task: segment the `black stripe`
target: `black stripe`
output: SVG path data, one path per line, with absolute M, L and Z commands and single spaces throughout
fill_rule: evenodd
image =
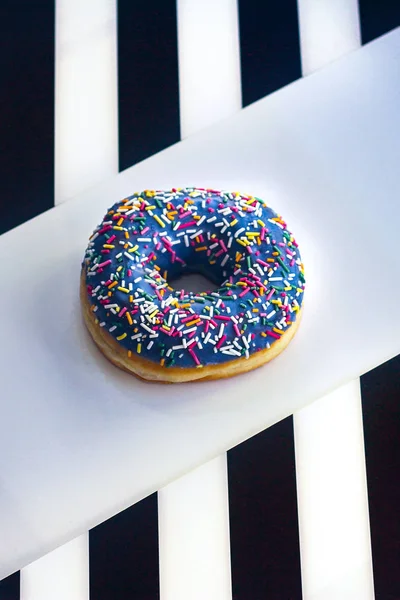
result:
M 365 44 L 390 31 L 400 25 L 400 0 L 359 0 L 359 6 L 361 33 L 362 44 Z
M 29 1 L 25 0 L 0 0 L 0 36 L 1 42 L 0 65 L 1 90 L 0 97 L 0 142 L 1 146 L 0 167 L 1 192 L 0 197 L 1 218 L 0 223 L 0 234 L 20 224 L 53 206 L 54 200 L 54 59 L 55 11 L 54 0 Z
M 241 74 L 243 107 L 258 100 L 301 77 L 301 67 L 297 4 L 296 0 L 263 1 L 257 0 L 238 0 L 241 62 Z
M 20 573 L 19 571 L 9 576 L 0 582 L 0 600 L 20 600 Z
M 119 169 L 123 170 L 179 141 L 180 137 L 177 37 L 177 18 L 175 0 L 118 0 L 118 83 L 119 105 Z
M 145 499 L 93 529 L 89 533 L 90 594 L 90 600 L 159 600 L 158 516 L 157 494 L 153 494 Z
M 263 432 L 241 444 L 228 452 L 229 507 L 230 515 L 232 581 L 233 600 L 281 600 L 285 599 L 296 600 L 302 599 L 295 463 L 294 445 L 293 418 L 289 417 Z
M 361 384 L 365 445 L 371 537 L 376 600 L 398 600 L 400 595 L 400 431 L 400 355 L 361 377 Z

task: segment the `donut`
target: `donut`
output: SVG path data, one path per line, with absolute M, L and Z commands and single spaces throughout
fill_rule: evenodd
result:
M 90 238 L 82 263 L 80 293 L 84 321 L 94 341 L 106 357 L 118 367 L 146 380 L 172 383 L 225 378 L 257 368 L 280 354 L 294 336 L 300 322 L 305 283 L 304 271 L 297 243 L 282 218 L 257 197 L 231 192 L 191 187 L 166 191 L 146 190 L 129 196 L 111 207 Z M 173 287 L 174 281 L 184 274 L 200 273 L 219 288 L 214 291 L 190 292 Z

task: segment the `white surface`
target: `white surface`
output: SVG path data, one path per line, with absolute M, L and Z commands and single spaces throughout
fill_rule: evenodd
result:
M 370 326 L 376 322 L 376 301 L 369 303 L 387 285 L 393 298 L 400 294 L 397 247 L 400 183 L 397 172 L 400 147 L 399 82 L 400 29 L 244 110 L 240 114 L 163 152 L 0 238 L 0 278 L 9 284 L 0 298 L 1 332 L 7 343 L 1 346 L 2 382 L 0 433 L 0 578 L 24 565 L 136 501 L 400 351 L 400 321 L 391 320 L 390 326 Z M 167 187 L 175 185 L 199 184 L 239 189 L 269 198 L 272 205 L 284 214 L 301 245 L 308 279 L 304 317 L 299 333 L 284 354 L 268 366 L 233 380 L 176 386 L 160 386 L 141 382 L 115 369 L 96 351 L 81 324 L 78 297 L 79 267 L 88 234 L 114 200 L 142 187 Z M 380 251 L 368 251 L 373 235 L 378 235 Z
M 116 0 L 56 0 L 56 56 L 55 127 L 55 203 L 59 204 L 105 179 L 118 173 L 117 91 L 116 22 Z
M 296 414 L 295 425 L 296 460 L 303 595 L 304 600 L 373 600 L 374 596 L 364 449 L 359 380 L 356 380 L 319 400 Z
M 358 48 L 361 41 L 360 34 L 358 0 L 298 0 L 298 6 L 300 39 L 302 70 L 303 75 L 308 75 L 316 70 Z
M 181 135 L 185 138 L 239 111 L 241 106 L 240 63 L 237 0 L 183 0 L 177 0 L 178 26 L 179 89 L 180 97 L 180 113 Z
M 357 379 L 294 414 L 297 488 L 300 520 L 301 553 L 303 600 L 352 600 L 356 599 L 370 600 L 374 597 L 363 439 L 359 380 Z M 357 1 L 319 0 L 299 0 L 300 32 L 303 71 L 306 75 L 361 45 L 358 19 L 358 5 Z
M 88 535 L 86 534 L 64 545 L 21 570 L 21 583 L 20 600 L 89 600 L 89 576 Z
M 232 600 L 231 585 L 229 529 L 227 475 L 226 453 L 216 458 L 160 490 L 158 494 L 159 512 L 160 588 L 160 600 Z

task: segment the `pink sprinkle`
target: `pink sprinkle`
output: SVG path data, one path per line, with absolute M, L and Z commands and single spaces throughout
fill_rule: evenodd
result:
M 280 336 L 274 332 L 270 331 L 266 331 L 267 335 L 269 335 L 274 338 L 276 339 L 280 339 Z
M 293 258 L 290 262 L 290 266 L 293 267 L 295 264 L 295 259 Z
M 246 287 L 239 295 L 240 298 L 244 296 L 246 294 L 247 294 L 250 289 L 249 287 Z
M 215 316 L 214 317 L 215 320 L 225 321 L 229 321 L 231 320 L 230 317 L 219 315 Z
M 262 242 L 263 241 L 265 237 L 265 228 L 263 227 L 262 226 L 260 238 Z
M 257 261 L 258 263 L 263 265 L 264 266 L 269 267 L 268 263 L 267 263 L 264 261 L 260 259 L 257 259 Z
M 235 322 L 233 325 L 233 328 L 237 336 L 240 337 L 240 335 L 241 335 L 237 325 Z
M 181 323 L 186 323 L 196 319 L 197 317 L 198 319 L 197 315 L 194 314 L 189 316 L 181 320 Z M 182 299 L 181 297 L 180 299 Z
M 119 317 L 122 317 L 125 313 L 127 310 L 127 309 L 125 306 L 124 309 L 123 307 L 119 313 Z
M 108 244 L 111 244 L 114 240 L 116 237 L 116 236 L 114 233 L 107 241 Z
M 220 339 L 216 345 L 216 348 L 219 349 L 223 344 L 227 338 L 226 334 L 225 336 L 224 334 Z
M 112 261 L 110 260 L 108 260 L 100 264 L 98 264 L 98 268 L 101 268 L 107 266 L 109 263 L 110 265 Z
M 208 321 L 207 319 L 205 322 L 205 333 L 207 334 L 209 329 L 210 323 L 209 319 Z
M 223 239 L 219 240 L 219 242 L 221 246 L 222 247 L 224 252 L 227 253 L 227 249 L 225 244 L 223 240 L 221 240 Z
M 275 290 L 276 289 L 272 288 L 266 297 L 266 300 L 269 301 L 273 294 L 274 294 Z
M 181 229 L 186 228 L 191 226 L 196 225 L 196 221 L 192 220 L 194 221 L 187 222 L 189 223 L 181 224 L 179 225 L 178 229 Z
M 196 364 L 196 365 L 200 365 L 200 362 L 198 358 L 193 350 L 189 348 L 188 350 Z
M 107 225 L 102 228 L 102 229 L 98 231 L 99 236 L 100 235 L 105 232 L 112 228 L 112 226 L 111 225 Z
M 150 228 L 148 226 L 144 228 L 141 232 L 142 236 L 143 235 L 148 232 Z

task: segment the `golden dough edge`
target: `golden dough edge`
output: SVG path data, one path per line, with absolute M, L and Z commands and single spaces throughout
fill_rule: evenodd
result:
M 251 355 L 249 359 L 244 358 L 236 359 L 224 364 L 214 364 L 198 368 L 163 367 L 133 353 L 131 357 L 128 357 L 127 351 L 105 330 L 97 325 L 95 314 L 91 309 L 90 301 L 86 289 L 85 274 L 83 269 L 81 276 L 80 295 L 82 313 L 87 328 L 96 345 L 108 360 L 119 368 L 144 380 L 162 383 L 182 383 L 192 381 L 206 381 L 232 377 L 258 368 L 277 357 L 287 346 L 297 332 L 303 310 L 299 311 L 296 320 L 274 344 L 268 349 L 262 350 Z

